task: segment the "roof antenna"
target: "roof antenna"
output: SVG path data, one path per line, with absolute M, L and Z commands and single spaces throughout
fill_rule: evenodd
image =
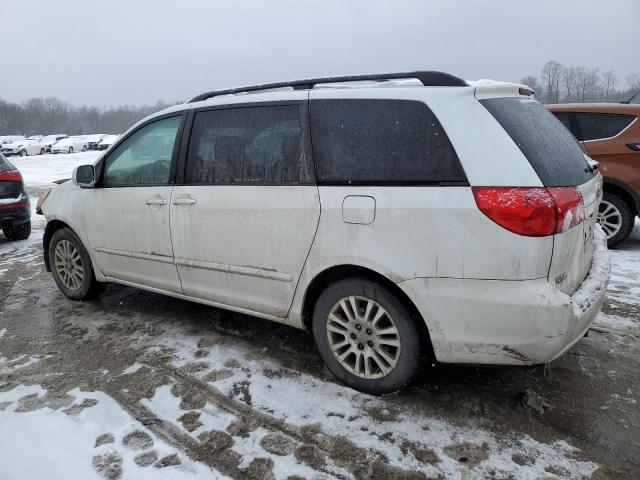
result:
M 640 91 L 638 91 L 627 100 L 626 101 L 622 101 L 619 103 L 624 104 L 630 104 L 633 99 L 640 94 Z

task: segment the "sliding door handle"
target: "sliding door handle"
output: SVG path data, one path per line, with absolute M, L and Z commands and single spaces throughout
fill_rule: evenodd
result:
M 167 200 L 166 199 L 158 198 L 150 198 L 152 199 L 148 199 L 146 202 L 147 205 L 165 205 L 167 204 Z
M 197 203 L 197 200 L 196 200 L 192 198 L 177 198 L 173 200 L 173 204 L 176 205 L 192 205 Z

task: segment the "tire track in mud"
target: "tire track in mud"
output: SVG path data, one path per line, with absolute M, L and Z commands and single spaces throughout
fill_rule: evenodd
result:
M 171 378 L 176 386 L 182 386 L 186 389 L 197 389 L 210 403 L 237 417 L 236 421 L 252 430 L 261 427 L 271 432 L 282 435 L 291 440 L 296 447 L 296 456 L 304 463 L 318 471 L 339 478 L 350 478 L 328 470 L 322 467 L 325 462 L 322 457 L 329 459 L 336 465 L 345 469 L 357 480 L 372 479 L 393 479 L 422 480 L 442 477 L 438 476 L 428 476 L 422 472 L 402 469 L 387 464 L 383 454 L 371 451 L 358 446 L 345 437 L 321 433 L 319 425 L 311 425 L 297 426 L 257 410 L 242 402 L 230 398 L 213 386 L 194 377 L 182 373 L 177 369 L 163 369 L 161 373 Z M 239 468 L 242 458 L 237 452 L 230 450 L 234 440 L 224 442 L 224 436 L 230 437 L 227 432 L 215 431 L 213 438 L 204 433 L 198 441 L 172 422 L 159 417 L 126 392 L 120 389 L 112 390 L 107 383 L 104 391 L 113 398 L 136 419 L 169 444 L 180 450 L 191 459 L 205 464 L 233 478 L 239 479 L 252 478 L 264 478 L 253 475 L 250 468 Z

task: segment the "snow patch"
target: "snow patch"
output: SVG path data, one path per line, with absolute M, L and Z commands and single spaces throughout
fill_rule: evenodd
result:
M 594 232 L 594 241 L 595 247 L 590 270 L 588 275 L 576 292 L 571 297 L 574 314 L 579 317 L 583 316 L 585 313 L 600 296 L 601 292 L 606 289 L 610 276 L 611 268 L 607 245 L 607 238 L 600 225 L 596 225 Z

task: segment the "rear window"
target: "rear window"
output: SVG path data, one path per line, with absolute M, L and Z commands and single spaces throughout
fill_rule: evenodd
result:
M 0 173 L 2 173 L 15 170 L 15 168 L 0 152 Z
M 577 122 L 580 130 L 582 140 L 589 140 L 604 139 L 616 136 L 631 124 L 635 117 L 630 115 L 608 114 L 586 113 L 576 113 Z
M 544 185 L 548 187 L 575 186 L 585 183 L 593 178 L 594 174 L 591 170 L 579 145 L 573 136 L 552 113 L 535 100 L 517 97 L 484 99 L 480 101 L 507 132 L 526 157 Z
M 466 184 L 467 180 L 457 155 L 440 123 L 425 103 L 414 101 L 374 99 L 334 99 L 328 100 L 311 100 L 310 107 L 312 142 L 318 182 L 328 184 L 422 184 L 460 183 Z

